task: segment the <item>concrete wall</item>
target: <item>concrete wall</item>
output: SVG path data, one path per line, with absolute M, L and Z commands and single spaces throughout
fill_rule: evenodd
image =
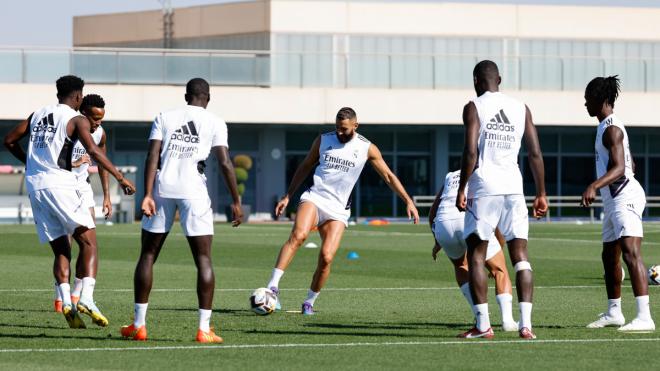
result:
M 473 97 L 474 92 L 469 90 L 359 89 L 288 88 L 212 87 L 209 109 L 225 118 L 227 122 L 265 124 L 310 124 L 333 123 L 336 111 L 343 106 L 350 106 L 356 109 L 360 121 L 364 123 L 385 124 L 456 124 L 461 122 L 462 107 Z M 101 94 L 107 102 L 107 121 L 151 121 L 159 111 L 185 104 L 183 86 L 106 85 L 87 85 L 84 92 Z M 586 114 L 582 91 L 551 92 L 545 91 L 513 91 L 511 95 L 525 101 L 532 111 L 536 123 L 540 125 L 594 125 L 595 120 Z M 56 98 L 55 86 L 38 84 L 0 84 L 0 93 L 5 99 L 0 115 L 0 119 L 18 120 L 24 118 L 37 108 L 55 102 Z M 617 101 L 616 110 L 625 123 L 632 126 L 660 126 L 660 122 L 651 110 L 660 100 L 660 93 L 624 92 Z

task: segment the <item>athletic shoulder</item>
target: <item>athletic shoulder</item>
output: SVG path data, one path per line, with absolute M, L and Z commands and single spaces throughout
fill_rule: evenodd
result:
M 365 137 L 358 133 L 357 136 L 358 139 L 368 144 L 372 143 L 366 138 Z

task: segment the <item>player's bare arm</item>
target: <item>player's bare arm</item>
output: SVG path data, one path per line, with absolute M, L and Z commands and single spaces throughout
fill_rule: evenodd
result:
M 20 140 L 29 135 L 29 123 L 33 117 L 31 113 L 27 120 L 23 120 L 6 135 L 4 139 L 4 145 L 10 153 L 20 161 L 25 164 L 27 160 L 27 155 L 25 151 L 20 144 Z
M 315 168 L 319 161 L 320 137 L 319 135 L 314 141 L 306 157 L 296 170 L 286 193 L 280 200 L 276 206 L 275 215 L 278 216 L 282 215 L 288 204 L 290 198 L 296 191 L 307 177 L 311 171 Z
M 533 122 L 531 112 L 527 106 L 525 106 L 526 111 L 525 124 L 525 130 L 523 138 L 528 152 L 528 162 L 534 178 L 536 189 L 536 195 L 533 204 L 533 217 L 538 218 L 544 216 L 547 212 L 548 207 L 545 187 L 544 172 L 544 165 L 542 153 L 539 142 L 536 128 Z
M 476 166 L 477 158 L 479 131 L 480 125 L 476 107 L 472 101 L 464 106 L 463 115 L 463 119 L 465 134 L 465 143 L 461 163 L 461 173 L 459 187 L 456 202 L 456 207 L 461 211 L 465 211 L 467 206 L 467 201 L 465 191 L 469 177 L 471 176 Z
M 369 146 L 368 155 L 368 159 L 376 171 L 392 191 L 393 191 L 406 203 L 406 212 L 409 219 L 412 219 L 416 225 L 419 221 L 419 215 L 413 201 L 395 174 L 393 173 L 384 160 L 381 153 L 377 147 L 373 143 Z
M 243 215 L 242 211 L 240 198 L 238 190 L 234 168 L 229 153 L 228 148 L 223 146 L 217 146 L 212 148 L 212 153 L 213 151 L 222 171 L 225 184 L 232 197 L 233 202 L 231 206 L 233 215 L 232 226 L 235 227 L 239 226 L 242 222 Z
M 598 190 L 613 183 L 624 175 L 625 171 L 625 165 L 623 139 L 624 137 L 622 130 L 615 126 L 611 126 L 605 130 L 603 137 L 603 145 L 608 150 L 610 157 L 609 166 L 607 172 L 601 177 L 596 180 L 587 187 L 582 196 L 581 205 L 587 207 L 595 200 Z
M 90 124 L 87 118 L 83 116 L 78 116 L 73 118 L 72 118 L 67 126 L 67 136 L 73 137 L 75 133 L 89 155 L 101 166 L 113 175 L 120 185 L 126 195 L 131 195 L 135 193 L 135 187 L 130 180 L 126 179 L 121 172 L 117 170 L 110 160 L 106 157 L 102 150 L 96 145 L 92 136 L 91 135 Z
M 112 218 L 112 206 L 109 189 L 109 175 L 103 166 L 98 166 L 98 170 L 103 192 L 103 199 L 102 210 L 106 220 Z M 103 154 L 107 156 L 107 139 L 105 131 L 104 131 L 98 146 L 101 150 Z
M 153 197 L 153 190 L 159 163 L 162 144 L 162 140 L 149 140 L 149 147 L 145 164 L 144 181 L 145 191 L 141 207 L 141 211 L 146 217 L 150 217 L 154 215 L 156 211 L 156 206 Z

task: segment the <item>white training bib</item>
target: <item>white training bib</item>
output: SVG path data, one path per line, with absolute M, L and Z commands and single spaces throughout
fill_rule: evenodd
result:
M 76 178 L 71 169 L 71 162 L 73 147 L 73 143 L 66 133 L 67 125 L 71 119 L 79 115 L 76 111 L 66 104 L 58 104 L 45 107 L 33 113 L 29 126 L 30 133 L 27 153 L 26 170 L 26 185 L 28 192 L 49 188 L 67 188 L 76 189 Z
M 350 214 L 350 197 L 354 187 L 357 182 L 367 160 L 370 142 L 357 132 L 352 139 L 346 143 L 342 143 L 338 140 L 335 130 L 321 135 L 319 154 L 319 164 L 316 168 L 313 178 L 314 184 L 308 191 L 312 200 L 323 204 L 318 206 L 337 212 L 347 209 Z
M 621 120 L 613 114 L 612 114 L 599 123 L 595 140 L 596 168 L 597 178 L 601 177 L 607 172 L 610 158 L 608 149 L 603 144 L 603 135 L 607 128 L 614 126 L 619 128 L 623 133 L 624 161 L 625 170 L 623 176 L 608 186 L 601 188 L 600 192 L 603 202 L 610 202 L 616 199 L 630 199 L 644 193 L 643 189 L 637 180 L 635 179 L 632 164 L 632 157 L 630 152 L 629 143 L 627 132 Z
M 76 176 L 79 183 L 86 183 L 89 176 L 89 172 L 88 172 L 90 165 L 85 163 L 78 167 L 72 167 L 72 171 Z M 87 154 L 87 152 L 80 140 L 77 140 L 74 145 L 72 157 L 72 163 L 78 160 L 83 156 Z M 95 144 L 99 145 L 103 136 L 104 130 L 100 125 L 91 135 Z
M 208 192 L 206 186 L 206 178 L 204 174 L 205 162 L 209 155 L 211 148 L 218 146 L 228 147 L 227 125 L 224 120 L 202 107 L 188 105 L 183 108 L 160 113 L 155 119 L 150 134 L 149 140 L 161 140 L 160 166 L 156 180 L 158 184 L 159 195 L 164 198 L 187 199 L 195 199 L 208 198 Z
M 478 147 L 478 158 L 476 167 L 468 182 L 469 186 L 468 198 L 474 198 L 496 195 L 523 194 L 522 176 L 518 164 L 518 156 L 525 129 L 526 108 L 524 104 L 499 92 L 487 92 L 472 100 L 476 107 L 480 123 Z
M 456 201 L 460 180 L 460 170 L 449 172 L 445 177 L 441 199 L 436 216 L 436 220 L 441 220 L 458 219 L 464 217 L 464 213 L 461 213 L 456 206 Z

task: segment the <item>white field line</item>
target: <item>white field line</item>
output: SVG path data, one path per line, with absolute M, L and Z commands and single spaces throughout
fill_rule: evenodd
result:
M 324 288 L 323 292 L 334 291 L 425 291 L 433 291 L 458 290 L 458 287 L 453 286 L 451 287 L 366 287 L 344 288 Z M 595 289 L 604 288 L 604 285 L 568 285 L 546 286 L 535 286 L 534 289 Z M 27 292 L 50 292 L 54 290 L 50 288 L 48 289 L 0 289 L 0 292 L 16 293 Z M 159 289 L 152 289 L 151 292 L 196 292 L 196 289 L 190 288 L 163 288 Z M 227 288 L 223 289 L 215 289 L 216 292 L 246 292 L 253 291 L 255 288 Z M 95 289 L 95 292 L 133 292 L 132 288 L 105 289 Z M 281 288 L 280 291 L 308 291 L 308 288 Z M 660 289 L 660 286 L 656 286 L 648 285 L 652 289 L 656 288 Z M 623 287 L 630 287 L 624 284 Z M 495 287 L 489 287 L 490 290 Z
M 209 346 L 194 345 L 186 346 L 147 346 L 125 347 L 90 348 L 34 348 L 0 349 L 0 353 L 18 353 L 37 352 L 48 353 L 71 352 L 107 352 L 130 351 L 175 350 L 219 350 L 242 349 L 287 348 L 327 348 L 331 347 L 338 348 L 348 347 L 411 346 L 427 346 L 450 345 L 473 346 L 491 346 L 507 344 L 541 345 L 546 344 L 583 344 L 598 343 L 659 342 L 660 338 L 644 338 L 632 339 L 548 339 L 532 340 L 473 341 L 469 340 L 457 341 L 434 341 L 422 342 L 418 341 L 404 342 L 361 342 L 339 343 L 296 343 L 274 344 L 244 344 Z

